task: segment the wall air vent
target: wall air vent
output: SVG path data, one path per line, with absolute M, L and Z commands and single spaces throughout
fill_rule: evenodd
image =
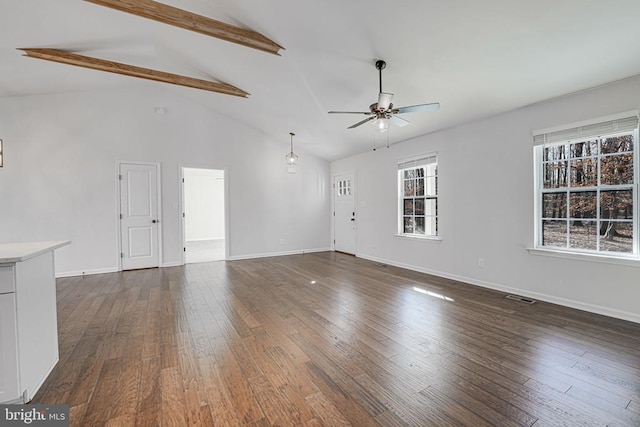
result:
M 521 302 L 528 304 L 533 304 L 537 301 L 526 297 L 510 294 L 505 297 L 505 298 Z

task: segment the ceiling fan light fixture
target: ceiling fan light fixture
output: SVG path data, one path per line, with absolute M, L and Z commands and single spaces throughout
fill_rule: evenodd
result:
M 285 159 L 288 166 L 295 166 L 297 163 L 299 157 L 293 151 L 293 136 L 295 136 L 294 132 L 290 132 L 291 140 L 290 151 L 289 153 L 285 155 Z
M 376 128 L 379 132 L 383 133 L 388 131 L 389 129 L 390 124 L 390 120 L 386 118 L 379 118 L 375 120 L 372 123 Z

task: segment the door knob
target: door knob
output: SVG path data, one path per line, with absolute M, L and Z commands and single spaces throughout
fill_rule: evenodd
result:
M 154 224 L 158 222 L 158 221 L 154 219 L 153 221 L 152 219 L 152 223 L 154 223 Z

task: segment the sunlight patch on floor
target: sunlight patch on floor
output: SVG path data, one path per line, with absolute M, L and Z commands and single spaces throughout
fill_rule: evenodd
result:
M 436 298 L 438 298 L 446 301 L 455 302 L 454 299 L 451 298 L 440 294 L 417 287 L 413 287 L 413 290 L 420 293 Z

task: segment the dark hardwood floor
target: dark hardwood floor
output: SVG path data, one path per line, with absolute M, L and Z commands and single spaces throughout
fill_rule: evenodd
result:
M 60 361 L 33 402 L 70 404 L 72 425 L 145 426 L 227 425 L 364 426 L 640 426 L 640 325 L 540 302 L 530 305 L 505 299 L 505 294 L 331 252 L 250 260 L 196 264 L 180 267 L 58 279 Z

